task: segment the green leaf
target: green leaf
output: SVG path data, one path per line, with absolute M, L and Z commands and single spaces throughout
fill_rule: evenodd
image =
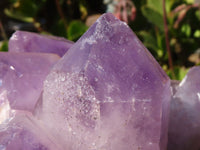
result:
M 196 30 L 194 33 L 194 37 L 196 38 L 200 38 L 200 30 Z
M 163 57 L 164 53 L 162 49 L 158 49 L 157 52 L 158 57 L 161 58 Z
M 78 40 L 78 38 L 86 32 L 88 28 L 83 22 L 79 21 L 72 21 L 69 25 L 67 32 L 68 38 L 69 40 L 73 40 L 74 41 Z
M 182 80 L 184 78 L 188 71 L 189 70 L 183 67 L 176 67 L 175 66 L 174 71 L 175 78 L 173 77 L 172 72 L 171 70 L 168 70 L 167 73 L 171 79 L 176 80 Z
M 200 11 L 196 11 L 195 14 L 199 21 L 200 21 Z
M 151 34 L 145 31 L 141 31 L 140 33 L 139 31 L 139 35 L 143 38 L 143 44 L 147 47 L 151 49 L 157 51 L 155 50 L 159 48 L 155 45 L 157 45 L 156 40 Z
M 162 0 L 148 0 L 147 2 L 147 6 L 153 9 L 162 15 L 163 13 L 162 4 Z
M 191 35 L 191 29 L 190 25 L 186 24 L 184 24 L 183 26 L 182 24 L 181 31 L 182 32 L 188 37 Z
M 4 41 L 0 43 L 0 51 L 8 51 L 8 41 Z
M 187 0 L 185 1 L 189 4 L 194 4 L 194 0 Z
M 46 0 L 37 1 L 33 0 L 20 0 L 16 1 L 12 1 L 15 2 L 9 9 L 7 7 L 4 11 L 4 13 L 8 16 L 12 18 L 26 22 L 32 22 L 35 20 L 32 18 L 36 17 L 36 16 L 40 9 L 45 3 Z
M 20 0 L 20 5 L 18 9 L 24 16 L 31 17 L 35 17 L 40 7 L 41 3 L 38 3 L 38 4 L 33 0 Z
M 31 17 L 27 17 L 23 15 L 20 13 L 15 12 L 8 10 L 10 9 L 5 9 L 4 12 L 6 15 L 12 18 L 26 22 L 31 23 L 35 20 Z
M 52 34 L 58 36 L 64 37 L 67 38 L 67 33 L 65 25 L 62 19 L 59 20 L 54 22 L 54 24 L 52 24 L 51 31 Z
M 143 14 L 149 21 L 150 22 L 156 26 L 162 31 L 163 31 L 164 26 L 162 14 L 161 14 L 157 11 L 154 9 L 147 6 L 143 6 L 145 7 L 142 7 L 142 12 Z
M 9 0 L 10 3 L 15 3 L 19 0 Z

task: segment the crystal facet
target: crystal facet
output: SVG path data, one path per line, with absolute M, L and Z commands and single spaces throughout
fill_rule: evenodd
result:
M 16 31 L 12 36 L 9 41 L 9 52 L 33 52 L 50 53 L 54 53 L 60 55 L 58 56 L 63 56 L 67 51 L 73 44 L 73 42 L 60 37 L 50 36 L 45 35 L 41 35 L 36 33 L 21 31 Z
M 51 130 L 54 136 L 62 143 L 64 148 L 71 150 L 90 150 L 88 149 L 97 150 L 101 149 L 106 150 L 164 150 L 167 143 L 167 131 L 169 104 L 171 95 L 170 90 L 170 80 L 156 61 L 128 26 L 124 23 L 115 18 L 112 14 L 108 13 L 101 16 L 97 21 L 73 46 L 54 67 L 44 83 L 43 104 L 43 118 L 47 125 Z
M 31 53 L 12 53 L 0 52 L 0 103 L 5 103 L 8 98 L 11 108 L 16 109 L 33 111 L 38 99 L 40 96 L 43 89 L 43 82 L 50 70 L 53 65 L 58 61 L 59 57 L 58 55 L 53 54 Z M 3 105 L 0 106 L 3 107 Z
M 54 143 L 52 137 L 48 134 L 38 121 L 36 121 L 32 115 L 25 112 L 19 112 L 8 122 L 0 125 L 0 150 L 60 150 L 55 142 L 56 141 L 54 138 Z
M 168 150 L 199 150 L 200 148 L 200 67 L 194 67 L 189 70 L 189 71 L 185 78 L 184 78 L 180 84 L 177 83 L 173 85 L 174 91 L 171 103 L 169 130 Z

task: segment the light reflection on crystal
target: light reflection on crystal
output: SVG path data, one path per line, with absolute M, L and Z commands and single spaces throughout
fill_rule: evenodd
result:
M 14 70 L 16 69 L 12 66 L 10 66 L 11 71 L 12 70 Z
M 1 91 L 0 96 L 0 124 L 4 122 L 8 119 L 9 119 L 11 111 L 9 103 L 7 97 L 7 91 L 5 90 L 3 91 Z

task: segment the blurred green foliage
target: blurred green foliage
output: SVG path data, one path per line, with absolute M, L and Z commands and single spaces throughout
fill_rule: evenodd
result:
M 166 66 L 168 59 L 165 40 L 163 17 L 162 1 L 154 0 L 147 0 L 140 6 L 142 15 L 148 20 L 144 24 L 149 27 L 137 30 L 137 33 L 143 41 L 144 44 L 151 52 L 171 78 L 174 79 L 180 80 L 184 77 L 187 72 L 186 68 L 190 67 L 194 65 L 198 65 L 188 59 L 190 55 L 195 53 L 200 47 L 199 28 L 200 30 L 200 21 L 199 17 L 200 13 L 200 4 L 195 3 L 193 0 L 166 0 L 166 6 L 168 26 L 171 54 L 172 52 L 172 58 L 174 65 L 174 77 L 171 70 Z
M 86 32 L 88 28 L 83 22 L 79 21 L 72 21 L 69 25 L 67 31 L 68 35 L 67 33 L 68 36 L 67 36 L 69 40 L 73 40 L 74 41 L 78 40 L 79 37 Z
M 174 78 L 173 74 L 171 70 L 167 70 L 167 72 L 168 76 L 172 79 L 181 80 L 184 78 L 188 71 L 189 70 L 183 67 L 178 67 L 177 65 L 174 69 L 174 73 L 175 77 Z
M 186 73 L 189 67 L 200 64 L 200 62 L 193 62 L 189 60 L 189 57 L 197 52 L 200 47 L 200 5 L 193 0 L 166 0 L 166 7 L 169 37 L 170 45 L 174 67 L 175 77 L 170 69 L 169 71 L 168 62 L 168 56 L 166 48 L 164 29 L 163 15 L 162 0 L 132 0 L 137 10 L 135 20 L 129 23 L 130 26 L 143 42 L 167 73 L 173 79 L 181 80 Z M 64 37 L 70 40 L 76 41 L 88 28 L 86 22 L 90 15 L 106 12 L 103 8 L 103 0 L 26 0 L 8 0 L 10 1 L 3 0 L 0 4 L 0 20 L 2 23 L 5 30 L 13 30 L 5 28 L 10 21 L 18 21 L 21 30 L 23 26 L 31 26 L 31 31 L 42 33 L 46 33 Z M 8 37 L 2 36 L 1 40 L 3 41 L 0 47 L 0 51 L 6 51 L 8 47 L 7 39 L 15 29 L 11 33 L 6 31 Z
M 8 41 L 3 41 L 2 43 L 1 41 L 0 51 L 4 51 L 4 52 L 8 51 Z

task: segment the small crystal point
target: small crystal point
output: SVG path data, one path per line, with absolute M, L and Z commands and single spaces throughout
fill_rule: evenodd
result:
M 50 36 L 45 35 L 41 35 L 36 33 L 21 31 L 16 31 L 12 36 L 9 41 L 9 52 L 32 52 L 49 53 L 53 53 L 57 54 L 62 57 L 73 44 L 73 42 L 60 37 Z
M 52 131 L 55 137 L 59 139 L 64 146 L 71 150 L 75 150 L 79 149 L 84 150 L 92 149 L 97 150 L 101 149 L 112 150 L 165 150 L 167 142 L 168 119 L 169 105 L 171 95 L 170 90 L 170 80 L 156 61 L 132 31 L 127 24 L 116 19 L 112 14 L 108 13 L 101 16 L 97 21 L 73 46 L 54 67 L 44 83 L 43 104 L 43 118 L 49 128 L 56 129 Z M 58 133 L 63 133 L 62 136 Z
M 176 89 L 173 94 L 171 104 L 169 128 L 168 150 L 199 150 L 200 148 L 200 67 L 194 67 L 189 70 L 189 71 L 183 80 L 178 84 L 178 83 L 173 85 L 173 89 Z
M 39 97 L 40 96 L 43 89 L 43 82 L 50 70 L 53 65 L 57 62 L 60 57 L 57 55 L 53 54 L 31 53 L 12 53 L 0 52 L 0 82 L 1 80 L 0 87 L 0 103 L 6 101 L 5 98 L 8 100 L 12 109 L 16 109 L 32 111 L 34 110 L 36 104 Z

